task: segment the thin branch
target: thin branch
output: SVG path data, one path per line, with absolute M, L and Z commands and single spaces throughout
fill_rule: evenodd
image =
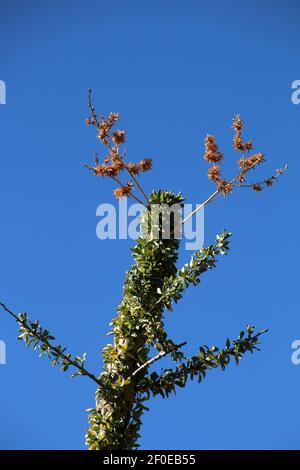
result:
M 92 103 L 92 91 L 90 88 L 88 91 L 88 108 L 90 109 L 90 113 L 92 118 L 97 126 L 98 128 L 100 124 L 98 120 L 97 115 L 95 108 Z
M 58 347 L 53 345 L 46 339 L 31 328 L 26 321 L 23 320 L 17 315 L 8 308 L 4 303 L 0 302 L 0 305 L 4 311 L 5 311 L 11 316 L 31 334 L 35 339 L 39 341 L 47 347 L 47 349 L 52 351 L 66 363 L 76 368 L 80 371 L 82 375 L 86 375 L 87 376 L 94 381 L 99 385 L 101 385 L 97 377 L 88 371 L 81 365 L 76 361 L 71 359 L 61 351 Z
M 265 329 L 252 336 L 256 327 L 247 326 L 248 335 L 244 338 L 245 332 L 241 331 L 239 337 L 233 341 L 227 339 L 225 348 L 222 351 L 215 347 L 210 348 L 203 346 L 199 348 L 199 354 L 189 358 L 174 369 L 163 369 L 162 374 L 158 375 L 155 371 L 141 381 L 139 391 L 140 393 L 149 392 L 154 396 L 160 393 L 164 398 L 169 396 L 171 392 L 175 392 L 176 386 L 185 387 L 188 378 L 193 379 L 194 375 L 198 377 L 198 382 L 200 382 L 206 377 L 207 371 L 219 367 L 223 370 L 229 365 L 231 357 L 234 358 L 237 365 L 242 357 L 247 352 L 253 353 L 255 350 L 259 350 L 258 345 L 260 344 L 258 340 L 260 336 L 269 330 Z
M 276 174 L 271 176 L 270 178 L 267 178 L 261 181 L 251 183 L 247 184 L 239 184 L 234 187 L 241 188 L 252 188 L 256 185 L 261 186 L 265 185 L 268 186 L 268 183 L 269 181 L 272 182 L 269 186 L 271 186 L 273 182 L 275 182 L 280 176 L 288 170 L 289 166 L 287 163 L 283 168 L 276 170 Z
M 187 342 L 183 342 L 175 346 L 167 351 L 160 351 L 157 355 L 152 358 L 151 358 L 143 364 L 131 374 L 134 376 L 140 372 L 140 371 L 149 366 L 163 357 L 175 351 L 176 351 L 187 344 Z
M 141 193 L 145 199 L 147 203 L 148 206 L 149 202 L 149 201 L 146 195 L 134 174 L 130 171 L 127 165 L 128 164 L 125 164 L 125 168 L 136 184 Z M 108 141 L 106 144 L 109 150 L 112 152 L 115 150 L 111 144 L 109 140 Z M 121 156 L 122 160 L 123 159 L 127 152 L 128 148 L 127 146 Z M 119 155 L 119 146 L 117 146 L 117 151 Z M 136 197 L 136 198 L 138 201 L 140 200 Z M 144 205 L 146 205 L 142 203 L 143 202 L 140 202 Z
M 129 170 L 127 166 L 126 165 L 126 169 L 130 175 L 133 179 L 140 191 L 145 199 L 147 203 L 148 205 L 149 203 L 149 201 L 146 195 L 137 179 L 133 173 Z
M 142 201 L 136 196 L 131 192 L 127 195 L 130 197 L 134 198 L 138 203 L 143 205 L 146 209 L 147 208 L 146 204 Z M 124 188 L 125 186 L 118 178 L 114 176 L 108 175 L 108 176 L 116 182 L 122 187 Z M 91 171 L 94 171 L 92 166 L 85 164 L 84 163 L 84 167 Z
M 142 201 L 135 195 L 131 192 L 127 195 L 135 199 L 138 203 L 144 205 L 142 206 L 147 207 L 143 201 Z M 123 183 L 116 177 L 112 176 L 109 177 L 111 178 L 118 183 L 121 187 L 125 187 Z
M 210 196 L 184 219 L 182 220 L 180 224 L 182 225 L 200 210 L 213 200 L 216 196 L 222 192 L 222 189 L 218 189 Z M 228 185 L 232 185 L 233 184 L 237 181 L 241 174 L 245 174 L 250 170 L 256 165 L 260 162 L 256 161 L 248 168 L 244 170 L 232 179 L 228 184 Z M 178 227 L 177 226 L 174 230 L 174 232 L 175 232 Z
M 141 193 L 145 199 L 145 200 L 148 206 L 149 202 L 149 201 L 147 197 L 140 184 L 135 176 L 129 169 L 127 164 L 126 163 L 124 167 L 136 184 Z M 109 140 L 106 144 L 111 152 L 112 152 L 115 150 L 113 146 L 111 144 Z M 128 149 L 127 145 L 123 152 L 120 156 L 122 159 L 123 160 L 128 150 Z M 117 146 L 117 151 L 119 155 L 119 146 Z

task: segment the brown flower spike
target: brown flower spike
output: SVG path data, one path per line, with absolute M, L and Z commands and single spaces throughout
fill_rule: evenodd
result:
M 276 174 L 260 182 L 256 182 L 248 184 L 244 184 L 246 180 L 246 174 L 251 170 L 265 161 L 264 154 L 262 153 L 256 153 L 248 157 L 245 157 L 245 152 L 249 152 L 253 147 L 253 141 L 244 142 L 242 134 L 242 130 L 244 129 L 244 122 L 239 114 L 234 117 L 232 127 L 235 131 L 233 141 L 235 150 L 241 152 L 241 156 L 237 162 L 240 170 L 240 172 L 230 181 L 221 178 L 221 171 L 219 165 L 223 157 L 218 148 L 215 137 L 212 135 L 207 135 L 205 139 L 205 153 L 204 157 L 206 161 L 213 165 L 209 168 L 207 177 L 216 184 L 216 192 L 213 196 L 209 198 L 209 202 L 212 201 L 217 194 L 221 193 L 225 196 L 232 192 L 235 187 L 246 187 L 251 188 L 256 192 L 261 192 L 264 187 L 269 187 L 273 185 L 276 179 L 286 171 L 288 167 L 287 164 L 284 168 L 277 170 Z
M 207 162 L 212 163 L 220 163 L 223 157 L 222 154 L 219 152 L 215 137 L 212 135 L 207 135 L 205 141 L 205 153 L 204 157 Z
M 106 120 L 102 115 L 98 116 L 92 102 L 92 97 L 91 90 L 89 90 L 88 97 L 88 103 L 90 114 L 86 121 L 87 126 L 94 125 L 97 129 L 97 136 L 100 142 L 104 144 L 108 149 L 108 153 L 105 157 L 103 163 L 100 163 L 97 155 L 93 166 L 85 165 L 89 170 L 93 171 L 95 176 L 108 176 L 118 183 L 119 187 L 114 191 L 114 195 L 118 198 L 127 197 L 132 197 L 145 206 L 148 204 L 148 199 L 140 184 L 137 179 L 140 172 L 149 171 L 152 167 L 152 159 L 144 159 L 137 163 L 130 162 L 126 163 L 124 159 L 127 149 L 122 152 L 120 150 L 120 146 L 125 143 L 126 137 L 126 132 L 122 130 L 113 131 L 113 127 L 119 120 L 119 113 L 110 113 Z M 118 179 L 120 173 L 126 171 L 132 177 L 133 181 L 130 181 L 125 184 Z M 145 202 L 142 201 L 133 191 L 135 187 L 139 190 Z

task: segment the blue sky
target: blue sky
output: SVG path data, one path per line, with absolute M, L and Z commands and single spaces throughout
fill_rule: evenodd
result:
M 221 259 L 216 270 L 207 274 L 199 287 L 190 289 L 166 322 L 171 335 L 177 342 L 188 340 L 188 352 L 196 351 L 201 343 L 223 345 L 227 336 L 234 338 L 247 323 L 269 328 L 260 353 L 245 357 L 239 367 L 231 366 L 226 372 L 212 371 L 200 386 L 193 383 L 166 402 L 158 397 L 151 402 L 151 410 L 144 418 L 141 447 L 151 449 L 300 449 L 299 426 L 300 412 L 297 399 L 300 369 L 291 362 L 291 342 L 300 338 L 298 299 L 299 257 L 297 246 L 300 107 L 291 103 L 291 83 L 299 78 L 299 2 L 293 1 L 152 1 L 11 1 L 2 0 L 0 23 L 0 78 L 7 84 L 7 105 L 0 105 L 1 239 L 1 300 L 16 311 L 26 311 L 54 333 L 58 340 L 77 353 L 87 352 L 87 367 L 97 374 L 101 369 L 101 350 L 107 341 L 108 324 L 119 302 L 124 274 L 131 264 L 130 240 L 99 241 L 96 237 L 96 208 L 100 203 L 113 201 L 111 181 L 93 179 L 81 164 L 91 162 L 93 150 L 100 149 L 93 130 L 85 126 L 87 88 L 93 87 L 96 104 L 100 112 L 121 111 L 121 126 L 127 130 L 130 159 L 135 160 L 148 156 L 154 159 L 154 170 L 142 178 L 147 191 L 162 188 L 183 192 L 188 202 L 201 202 L 212 190 L 203 156 L 203 139 L 207 132 L 216 134 L 229 177 L 235 170 L 230 128 L 232 116 L 239 112 L 247 123 L 247 136 L 255 141 L 255 149 L 266 153 L 267 163 L 256 175 L 265 177 L 288 161 L 290 170 L 275 187 L 260 194 L 242 191 L 207 208 L 205 238 L 208 243 L 224 228 L 234 232 L 229 256 Z M 7 343 L 7 364 L 0 366 L 1 401 L 0 406 L 0 449 L 84 449 L 84 434 L 87 423 L 86 409 L 94 405 L 95 384 L 84 378 L 71 379 L 16 341 L 17 325 L 1 313 L 0 338 Z M 192 254 L 182 251 L 181 263 Z

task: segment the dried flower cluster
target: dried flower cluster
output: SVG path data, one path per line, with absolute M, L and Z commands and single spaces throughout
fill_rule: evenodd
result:
M 205 158 L 207 162 L 215 164 L 220 163 L 223 157 L 221 153 L 220 153 L 218 149 L 218 145 L 216 143 L 215 137 L 212 135 L 207 135 L 205 141 L 205 153 L 204 158 Z
M 226 195 L 232 191 L 232 187 L 230 183 L 229 183 L 224 179 L 222 179 L 221 174 L 220 164 L 224 156 L 220 153 L 214 136 L 208 134 L 205 139 L 205 152 L 204 157 L 206 161 L 212 165 L 208 171 L 208 177 L 211 181 L 215 182 L 219 191 Z
M 232 128 L 235 130 L 234 138 L 233 143 L 234 141 L 234 149 L 237 151 L 245 152 L 249 152 L 253 147 L 253 141 L 244 142 L 242 134 L 242 130 L 244 127 L 244 123 L 239 114 L 234 117 L 233 122 Z
M 148 199 L 136 177 L 141 173 L 151 170 L 152 166 L 152 160 L 147 158 L 143 159 L 137 163 L 129 162 L 128 164 L 124 159 L 127 149 L 121 151 L 121 146 L 126 142 L 126 132 L 123 130 L 113 130 L 113 128 L 119 120 L 119 113 L 110 113 L 106 120 L 102 115 L 98 116 L 92 103 L 91 94 L 91 90 L 89 90 L 88 99 L 88 103 L 90 114 L 85 123 L 89 126 L 94 125 L 97 129 L 97 139 L 107 147 L 107 154 L 101 164 L 96 153 L 93 166 L 85 165 L 88 169 L 92 170 L 95 176 L 108 176 L 118 183 L 119 187 L 114 191 L 114 195 L 118 198 L 130 196 L 145 205 L 133 192 L 135 186 L 140 192 L 147 205 Z M 126 183 L 122 183 L 118 178 L 120 173 L 126 171 L 132 179 Z
M 287 164 L 284 168 L 277 170 L 276 174 L 260 182 L 256 182 L 249 184 L 243 184 L 246 180 L 246 173 L 265 161 L 264 154 L 258 153 L 246 157 L 245 154 L 249 152 L 253 149 L 253 141 L 244 141 L 242 133 L 244 126 L 244 122 L 239 114 L 234 117 L 232 127 L 234 130 L 233 147 L 235 151 L 241 152 L 241 156 L 237 163 L 239 167 L 239 173 L 230 182 L 222 178 L 221 173 L 221 161 L 223 160 L 223 156 L 219 151 L 214 135 L 207 135 L 205 139 L 205 150 L 204 159 L 211 165 L 207 173 L 208 178 L 216 184 L 216 195 L 221 193 L 226 196 L 233 191 L 234 187 L 250 187 L 256 192 L 260 192 L 263 188 L 272 186 L 278 176 L 284 173 L 288 168 Z
M 114 190 L 114 194 L 116 197 L 117 198 L 127 197 L 131 192 L 133 188 L 133 183 L 130 181 L 128 181 L 125 185 L 121 187 Z

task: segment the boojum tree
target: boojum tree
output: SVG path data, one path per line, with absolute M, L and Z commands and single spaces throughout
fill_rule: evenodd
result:
M 136 163 L 126 161 L 126 131 L 114 129 L 119 120 L 119 113 L 110 113 L 107 119 L 97 113 L 92 102 L 91 90 L 89 92 L 88 103 L 90 114 L 85 123 L 96 128 L 98 138 L 106 150 L 103 162 L 96 154 L 93 165 L 85 165 L 96 176 L 109 177 L 119 186 L 113 191 L 117 198 L 129 197 L 146 206 L 141 217 L 141 235 L 132 251 L 134 262 L 125 277 L 122 300 L 117 310 L 117 315 L 110 323 L 113 342 L 103 348 L 103 370 L 99 376 L 86 369 L 86 356 L 73 356 L 60 344 L 55 344 L 55 337 L 37 321 L 31 321 L 26 313 L 15 313 L 2 302 L 0 306 L 18 322 L 20 335 L 18 339 L 49 357 L 53 365 L 59 365 L 62 372 L 72 369 L 72 376 L 86 376 L 97 384 L 95 407 L 89 409 L 89 427 L 86 434 L 86 444 L 90 450 L 137 449 L 143 413 L 148 410 L 146 403 L 158 394 L 167 399 L 179 387 L 184 388 L 189 380 L 195 376 L 200 383 L 209 371 L 218 367 L 224 370 L 233 359 L 237 365 L 246 352 L 252 352 L 259 349 L 260 337 L 267 329 L 259 331 L 253 326 L 249 325 L 233 340 L 226 339 L 223 348 L 200 346 L 193 357 L 187 357 L 184 353 L 185 341 L 177 344 L 169 337 L 164 325 L 165 315 L 180 299 L 189 286 L 198 284 L 204 273 L 216 267 L 218 256 L 228 254 L 231 233 L 224 230 L 217 236 L 215 242 L 194 253 L 188 263 L 178 269 L 177 262 L 180 244 L 180 239 L 176 237 L 176 218 L 171 218 L 169 236 L 165 237 L 163 216 L 153 218 L 151 209 L 154 204 L 164 207 L 183 206 L 184 196 L 165 190 L 153 191 L 148 197 L 141 184 L 140 177 L 142 173 L 151 170 L 153 161 L 147 157 Z M 237 174 L 228 180 L 223 177 L 221 165 L 223 158 L 213 135 L 206 136 L 204 158 L 209 165 L 208 177 L 215 185 L 215 189 L 209 197 L 184 219 L 178 223 L 183 224 L 199 210 L 221 197 L 227 196 L 238 188 L 249 188 L 257 192 L 272 186 L 287 169 L 287 165 L 261 181 L 248 183 L 246 179 L 253 170 L 265 161 L 263 153 L 253 153 L 253 142 L 243 140 L 244 123 L 238 114 L 233 121 L 234 138 L 233 143 L 234 150 L 239 153 Z M 164 368 L 159 374 L 152 365 L 166 356 L 170 357 L 175 366 Z M 125 173 L 129 179 L 123 181 Z

